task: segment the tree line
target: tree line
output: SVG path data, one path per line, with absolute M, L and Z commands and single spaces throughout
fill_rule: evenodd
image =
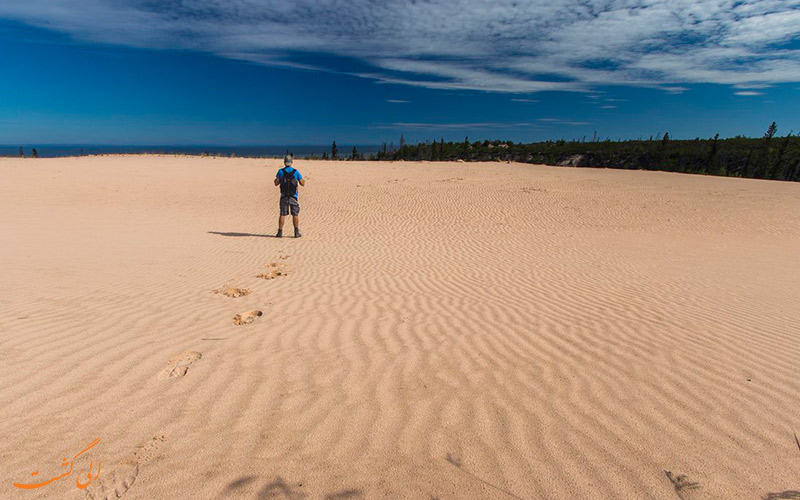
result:
M 359 152 L 356 146 L 353 146 L 352 151 L 349 155 L 344 154 L 340 154 L 336 141 L 332 142 L 330 156 L 327 152 L 323 152 L 321 156 L 317 156 L 313 154 L 305 156 L 305 159 L 314 160 L 345 160 L 358 161 L 367 159 L 374 160 L 376 156 L 372 155 L 368 158 L 363 154 Z
M 782 137 L 777 135 L 777 126 L 774 121 L 761 138 L 736 137 L 720 139 L 718 134 L 709 139 L 673 140 L 668 133 L 656 138 L 629 140 L 599 140 L 596 135 L 590 140 L 554 140 L 532 143 L 517 143 L 499 140 L 470 142 L 469 138 L 456 142 L 446 142 L 442 139 L 410 144 L 401 136 L 399 147 L 384 144 L 378 152 L 369 156 L 368 160 L 391 161 L 508 161 L 551 165 L 649 170 L 790 181 L 800 181 L 800 138 L 790 133 Z M 340 154 L 333 143 L 331 159 L 366 159 L 354 149 L 347 158 Z

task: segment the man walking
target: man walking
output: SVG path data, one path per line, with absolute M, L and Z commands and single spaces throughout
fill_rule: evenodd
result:
M 281 239 L 283 232 L 283 228 L 285 221 L 285 217 L 291 212 L 294 229 L 295 238 L 301 237 L 299 226 L 299 215 L 300 207 L 298 201 L 298 184 L 304 186 L 305 182 L 300 172 L 293 168 L 293 160 L 292 155 L 286 155 L 284 159 L 284 168 L 278 170 L 274 183 L 276 186 L 280 186 L 280 208 L 279 227 L 276 237 Z

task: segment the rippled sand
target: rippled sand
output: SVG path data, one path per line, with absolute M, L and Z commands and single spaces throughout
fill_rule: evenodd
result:
M 683 499 L 800 499 L 800 410 L 800 184 L 630 171 L 557 168 L 516 164 L 296 162 L 309 183 L 300 192 L 304 238 L 274 239 L 278 199 L 272 180 L 279 162 L 260 160 L 136 156 L 0 161 L 0 498 L 251 499 Z M 74 473 L 40 488 L 22 491 L 11 483 L 37 483 L 61 474 L 63 457 L 74 462 Z M 90 464 L 103 461 L 99 479 L 83 490 Z M 101 442 L 74 459 L 96 437 Z

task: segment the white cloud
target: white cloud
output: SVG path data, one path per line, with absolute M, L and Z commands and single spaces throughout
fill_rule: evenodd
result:
M 753 91 L 738 91 L 733 93 L 736 95 L 741 96 L 760 96 L 765 94 L 763 92 Z
M 599 109 L 615 109 L 618 107 L 614 105 L 604 105 L 599 107 L 601 108 Z
M 680 94 L 690 90 L 689 89 L 685 87 L 676 86 L 674 87 L 663 87 L 662 90 L 663 90 L 670 94 Z
M 800 81 L 800 50 L 788 48 L 800 38 L 800 0 L 446 0 L 397 0 L 390 2 L 371 0 L 84 0 L 3 0 L 0 4 L 0 17 L 66 33 L 76 40 L 160 49 L 188 49 L 269 65 L 347 73 L 384 82 L 432 88 L 528 93 L 542 91 L 589 91 L 597 85 L 622 85 L 660 88 L 670 93 L 684 92 L 688 83 L 713 83 L 749 88 Z
M 514 102 L 531 103 L 536 103 L 540 102 L 538 100 L 523 98 L 513 98 L 510 100 Z
M 386 102 L 391 103 L 409 103 L 411 102 L 407 100 L 393 99 L 387 99 Z

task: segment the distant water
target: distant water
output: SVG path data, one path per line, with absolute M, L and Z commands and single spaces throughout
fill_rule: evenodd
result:
M 23 145 L 24 156 L 31 157 L 33 148 L 37 150 L 39 157 L 57 157 L 114 154 L 172 154 L 226 156 L 247 157 L 282 157 L 288 152 L 293 153 L 296 157 L 301 158 L 313 155 L 320 157 L 326 151 L 330 157 L 330 145 L 256 146 L 119 146 L 97 145 Z M 379 152 L 380 146 L 374 145 L 355 145 L 359 153 L 366 156 Z M 0 156 L 19 157 L 19 146 L 0 146 Z M 338 146 L 339 156 L 347 157 L 352 153 L 353 145 L 342 144 Z

